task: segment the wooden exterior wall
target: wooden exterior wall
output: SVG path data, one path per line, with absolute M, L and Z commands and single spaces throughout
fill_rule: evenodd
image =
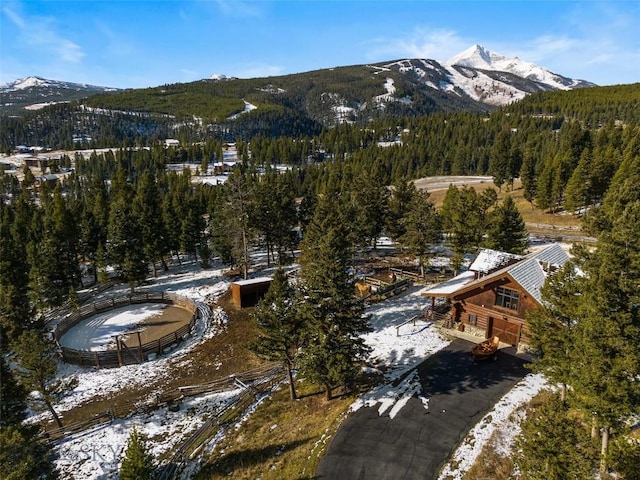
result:
M 537 307 L 538 303 L 532 298 L 515 282 L 508 278 L 503 278 L 469 291 L 460 294 L 453 297 L 453 313 L 455 321 L 468 325 L 473 325 L 476 329 L 484 330 L 486 338 L 497 334 L 503 342 L 516 345 L 521 341 L 527 343 L 529 338 L 525 317 L 526 312 Z M 519 292 L 518 310 L 496 306 L 496 290 L 499 286 Z
M 232 283 L 232 297 L 235 304 L 241 308 L 256 306 L 261 298 L 265 295 L 269 288 L 271 281 L 263 281 L 265 282 L 244 284 L 241 282 Z

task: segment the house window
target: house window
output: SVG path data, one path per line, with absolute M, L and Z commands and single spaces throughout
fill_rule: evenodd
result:
M 471 312 L 468 316 L 468 323 L 471 325 L 477 325 L 477 317 L 475 314 L 471 314 Z
M 502 307 L 514 310 L 518 310 L 519 292 L 503 287 L 497 287 L 496 294 L 496 305 Z

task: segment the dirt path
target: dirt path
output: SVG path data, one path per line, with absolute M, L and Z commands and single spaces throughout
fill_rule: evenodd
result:
M 457 187 L 465 185 L 482 184 L 487 184 L 487 186 L 493 186 L 493 177 L 489 176 L 436 176 L 434 177 L 427 177 L 415 180 L 415 185 L 417 189 L 421 190 L 425 189 L 429 191 L 442 190 L 447 190 L 451 184 Z

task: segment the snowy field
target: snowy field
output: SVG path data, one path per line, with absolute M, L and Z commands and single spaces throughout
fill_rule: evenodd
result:
M 149 439 L 150 446 L 155 456 L 171 451 L 238 394 L 238 389 L 226 392 L 203 395 L 185 400 L 179 411 L 173 412 L 164 407 L 149 413 L 138 413 L 68 438 L 55 447 L 62 478 L 73 478 L 77 480 L 93 480 L 116 478 L 130 431 L 134 426 Z M 380 414 L 388 411 L 392 419 L 413 395 L 420 397 L 420 385 L 416 374 L 407 372 L 449 343 L 434 325 L 423 321 L 404 323 L 421 313 L 427 301 L 418 294 L 421 288 L 413 287 L 405 292 L 384 302 L 370 306 L 365 311 L 371 317 L 372 332 L 365 335 L 365 341 L 373 348 L 368 362 L 370 370 L 384 375 L 384 384 L 361 396 L 352 406 L 352 410 L 366 406 L 378 406 Z M 186 361 L 185 356 L 194 346 L 222 332 L 226 317 L 224 311 L 217 309 L 210 318 L 199 321 L 194 335 L 172 354 L 152 362 L 115 369 L 94 370 L 68 365 L 60 365 L 59 376 L 76 376 L 79 385 L 55 406 L 62 413 L 95 396 L 104 396 L 125 388 L 133 388 L 162 379 L 167 370 Z M 475 459 L 492 431 L 505 431 L 504 447 L 508 449 L 515 431 L 508 420 L 511 413 L 535 394 L 543 385 L 542 378 L 529 375 L 515 388 L 474 429 L 456 452 L 446 472 L 458 479 Z M 150 281 L 142 290 L 167 291 L 188 297 L 195 301 L 210 304 L 229 289 L 231 283 L 219 267 L 202 271 L 195 263 L 173 269 Z M 105 295 L 126 294 L 127 286 L 109 290 Z M 391 381 L 407 375 L 395 388 L 390 387 Z M 209 451 L 221 438 L 216 438 L 204 450 Z M 47 417 L 45 412 L 32 417 L 32 421 Z M 420 398 L 427 409 L 429 398 Z M 261 271 L 258 276 L 269 275 L 271 271 Z M 150 399 L 140 398 L 141 405 Z M 188 471 L 193 471 L 198 458 Z

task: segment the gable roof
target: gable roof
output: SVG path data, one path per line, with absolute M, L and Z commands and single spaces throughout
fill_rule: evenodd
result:
M 540 291 L 548 275 L 568 261 L 569 256 L 558 243 L 553 243 L 522 258 L 516 262 L 475 280 L 465 272 L 466 276 L 462 274 L 449 281 L 454 288 L 442 288 L 446 282 L 421 292 L 421 296 L 433 296 L 454 297 L 490 282 L 509 277 L 518 284 L 533 298 L 540 304 L 542 301 Z

